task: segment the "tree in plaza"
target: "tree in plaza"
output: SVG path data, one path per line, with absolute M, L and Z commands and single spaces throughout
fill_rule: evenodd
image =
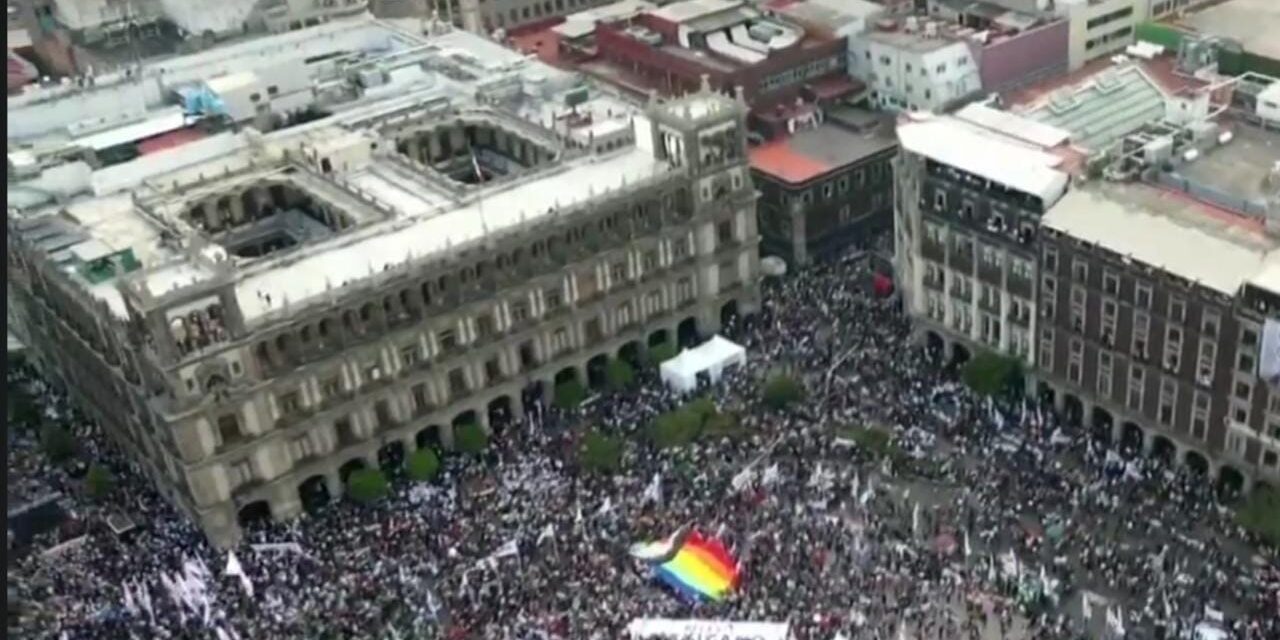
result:
M 651 366 L 656 367 L 665 361 L 675 357 L 678 353 L 677 345 L 669 339 L 660 343 L 649 347 L 647 353 L 646 360 Z
M 619 391 L 632 385 L 635 379 L 635 373 L 631 365 L 627 362 L 621 359 L 613 358 L 608 363 L 605 371 L 607 384 L 610 390 Z
M 388 482 L 381 470 L 364 468 L 353 471 L 347 479 L 347 493 L 355 501 L 365 505 L 370 505 L 387 496 L 389 492 Z
M 775 410 L 784 408 L 790 404 L 804 398 L 804 388 L 797 380 L 786 374 L 774 374 L 766 383 L 763 390 L 762 398 L 766 405 Z
M 65 428 L 56 424 L 46 424 L 41 428 L 40 439 L 46 454 L 55 462 L 61 462 L 73 456 L 76 450 L 75 441 Z
M 654 445 L 660 448 L 672 448 L 684 446 L 696 440 L 701 433 L 702 425 L 702 419 L 700 415 L 685 408 L 680 408 L 663 414 L 657 417 L 651 425 L 649 431 L 650 438 Z
M 554 401 L 556 406 L 562 409 L 568 410 L 577 408 L 587 397 L 587 391 L 583 385 L 575 379 L 570 379 L 556 385 Z
M 96 500 L 102 500 L 110 493 L 114 486 L 114 479 L 109 470 L 100 464 L 94 463 L 89 468 L 85 477 L 85 488 L 89 496 Z
M 467 423 L 455 428 L 454 439 L 455 448 L 462 453 L 474 455 L 480 454 L 488 448 L 489 436 L 480 425 L 473 423 Z
M 1258 487 L 1252 492 L 1243 507 L 1238 511 L 1237 516 L 1239 523 L 1246 529 L 1274 546 L 1280 546 L 1280 490 L 1273 489 L 1268 487 Z
M 741 426 L 736 415 L 729 413 L 724 413 L 716 412 L 706 417 L 704 421 L 701 435 L 706 438 L 727 438 L 737 436 L 741 431 Z
M 40 422 L 40 414 L 39 409 L 32 397 L 24 391 L 11 386 L 8 390 L 8 403 L 7 412 L 11 427 L 35 428 Z
M 717 407 L 712 399 L 708 397 L 700 397 L 685 404 L 681 409 L 691 412 L 698 417 L 700 425 L 704 425 L 711 416 L 716 415 L 717 411 Z
M 858 427 L 845 427 L 838 430 L 838 436 L 855 442 L 859 448 L 867 452 L 876 458 L 882 458 L 888 456 L 894 456 L 898 451 L 892 440 L 892 434 L 886 429 L 875 426 L 868 426 Z
M 961 372 L 962 380 L 976 393 L 991 396 L 998 395 L 1017 389 L 1021 379 L 1021 365 L 1017 359 L 1000 355 L 989 351 L 982 351 L 965 364 Z
M 440 461 L 435 451 L 429 448 L 425 448 L 412 452 L 406 460 L 405 465 L 409 478 L 416 481 L 431 481 L 440 473 Z
M 621 466 L 622 444 L 619 439 L 594 430 L 584 437 L 580 446 L 579 455 L 579 461 L 582 468 L 591 471 L 604 474 L 616 472 Z

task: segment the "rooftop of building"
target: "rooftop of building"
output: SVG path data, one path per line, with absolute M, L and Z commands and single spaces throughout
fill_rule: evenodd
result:
M 1245 121 L 1225 121 L 1224 128 L 1232 134 L 1231 142 L 1216 147 L 1210 152 L 1202 154 L 1193 162 L 1182 163 L 1177 168 L 1178 175 L 1248 201 L 1265 203 L 1269 197 L 1280 196 L 1280 185 L 1269 182 L 1272 173 L 1280 162 L 1280 132 L 1260 127 Z
M 1137 67 L 1166 94 L 1173 95 L 1185 94 L 1203 87 L 1207 83 L 1176 70 L 1176 55 L 1172 52 L 1164 52 L 1149 59 L 1124 56 L 1100 57 L 1089 62 L 1071 73 L 1055 75 L 1004 93 L 1001 99 L 1012 109 L 1031 109 L 1046 102 L 1058 92 L 1078 90 L 1091 84 L 1098 75 L 1109 72 L 1113 73 L 1125 67 Z
M 1280 247 L 1280 240 L 1234 214 L 1218 211 L 1180 192 L 1143 183 L 1118 183 L 1106 181 L 1093 181 L 1076 187 L 1061 198 L 1042 219 L 1045 226 L 1149 266 L 1162 270 L 1226 295 L 1235 295 L 1243 284 L 1261 274 Z
M 1039 197 L 1047 208 L 1067 190 L 1073 160 L 1058 147 L 1049 147 L 1016 137 L 1010 131 L 993 127 L 995 123 L 984 123 L 955 116 L 921 113 L 908 115 L 897 127 L 898 138 L 903 149 L 1016 190 Z
M 866 0 L 770 0 L 764 6 L 778 13 L 811 25 L 822 25 L 829 29 L 836 31 L 848 26 L 865 25 L 867 20 L 879 17 L 888 11 L 885 6 Z
M 78 188 L 43 206 L 39 197 L 9 217 L 17 232 L 43 247 L 57 263 L 82 276 L 87 265 L 124 253 L 141 267 L 121 277 L 84 277 L 84 285 L 121 317 L 126 311 L 120 286 L 136 288 L 145 299 L 229 273 L 245 319 L 253 325 L 383 273 L 509 234 L 574 207 L 656 179 L 670 180 L 674 168 L 653 154 L 644 112 L 584 84 L 577 76 L 525 58 L 476 35 L 441 26 L 431 37 L 401 32 L 377 20 L 362 18 L 346 28 L 379 32 L 386 37 L 366 40 L 357 58 L 389 70 L 388 84 L 327 106 L 332 116 L 265 134 L 250 128 L 220 133 L 97 171 L 73 163 L 48 164 L 38 176 L 9 186 L 9 205 L 78 180 Z M 352 226 L 304 236 L 295 246 L 264 255 L 236 256 L 188 213 L 197 202 L 211 202 L 263 181 L 285 185 L 348 216 Z M 544 165 L 490 170 L 466 183 L 397 152 L 397 132 L 417 126 L 449 125 L 468 118 L 500 128 L 553 155 Z M 67 118 L 48 115 L 88 99 L 84 92 L 67 92 L 9 114 L 11 128 L 26 118 L 45 117 L 44 123 L 25 122 L 28 133 L 44 132 Z M 305 57 L 323 54 L 304 45 L 307 35 L 348 45 L 341 36 L 331 38 L 331 24 L 265 39 L 254 47 L 258 53 L 288 48 Z M 106 88 L 114 99 L 146 105 L 145 85 L 128 83 Z M 198 57 L 250 69 L 256 55 L 213 50 Z M 727 97 L 700 95 L 690 99 L 688 109 L 711 113 L 733 102 Z M 165 61 L 167 68 L 199 78 L 192 61 Z M 316 165 L 322 155 L 335 157 L 332 167 Z M 218 73 L 222 64 L 206 64 L 207 73 Z M 159 75 L 155 69 L 143 68 L 143 76 Z M 388 49 L 389 38 L 403 46 Z
M 1201 33 L 1229 38 L 1238 41 L 1244 49 L 1252 53 L 1275 60 L 1280 60 L 1280 4 L 1274 0 L 1226 0 L 1189 13 L 1174 22 L 1194 29 Z
M 830 121 L 788 136 L 766 142 L 750 149 L 750 161 L 752 168 L 791 185 L 802 185 L 827 174 L 855 164 L 869 157 L 896 147 L 897 143 L 890 123 L 867 122 L 874 116 L 868 112 L 863 112 L 867 117 L 862 119 L 851 113 L 845 122 L 862 122 L 867 128 L 860 130 Z
M 922 13 L 878 19 L 865 36 L 872 41 L 907 51 L 925 53 L 958 43 L 982 47 L 997 44 L 1026 31 L 1060 20 L 1057 16 L 1047 12 L 1024 12 L 988 2 L 966 0 L 950 4 L 949 9 L 963 16 L 963 24 L 935 14 Z

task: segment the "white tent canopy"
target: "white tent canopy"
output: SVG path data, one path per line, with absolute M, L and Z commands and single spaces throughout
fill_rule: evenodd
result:
M 660 364 L 660 375 L 664 383 L 672 388 L 682 392 L 696 391 L 699 374 L 706 374 L 713 383 L 718 382 L 727 366 L 746 366 L 746 348 L 717 335 L 698 347 L 685 350 L 677 356 Z

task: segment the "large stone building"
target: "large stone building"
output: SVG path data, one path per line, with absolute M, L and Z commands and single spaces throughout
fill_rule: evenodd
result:
M 245 518 L 287 518 L 341 493 L 345 476 L 357 468 L 396 464 L 410 449 L 451 446 L 455 424 L 474 423 L 496 433 L 566 380 L 597 381 L 608 358 L 638 359 L 649 345 L 668 338 L 688 344 L 716 331 L 726 317 L 753 312 L 758 306 L 755 196 L 745 155 L 745 108 L 741 101 L 706 91 L 639 110 L 596 92 L 577 78 L 458 30 L 425 39 L 367 19 L 350 27 L 365 31 L 391 86 L 361 87 L 359 69 L 307 66 L 317 85 L 347 84 L 328 117 L 262 134 L 250 128 L 202 139 L 100 170 L 67 168 L 75 144 L 50 130 L 26 141 L 25 185 L 10 184 L 9 281 L 16 331 L 38 363 L 127 449 L 165 495 L 221 545 L 235 541 Z M 83 188 L 44 198 L 55 179 L 83 179 Z
M 1259 375 L 1267 358 L 1263 336 L 1276 334 L 1280 260 L 1280 145 L 1275 134 L 1242 122 L 1214 120 L 1208 95 L 1164 96 L 1156 90 L 1157 114 L 1139 118 L 1139 109 L 1070 111 L 1077 117 L 1053 120 L 1090 97 L 1056 95 L 1057 107 L 1020 116 L 974 104 L 951 116 L 909 121 L 899 127 L 897 265 L 907 305 L 926 344 L 963 361 L 979 348 L 1018 357 L 1028 369 L 1028 391 L 1053 400 L 1067 417 L 1135 449 L 1204 471 L 1226 485 L 1242 489 L 1280 480 L 1280 388 Z M 1122 68 L 1102 91 L 1125 90 Z

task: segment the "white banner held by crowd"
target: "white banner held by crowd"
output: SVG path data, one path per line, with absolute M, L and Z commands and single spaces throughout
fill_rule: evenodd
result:
M 703 620 L 643 619 L 636 619 L 627 626 L 627 632 L 632 639 L 649 638 L 679 638 L 683 640 L 790 640 L 791 636 L 788 623 L 743 622 Z

